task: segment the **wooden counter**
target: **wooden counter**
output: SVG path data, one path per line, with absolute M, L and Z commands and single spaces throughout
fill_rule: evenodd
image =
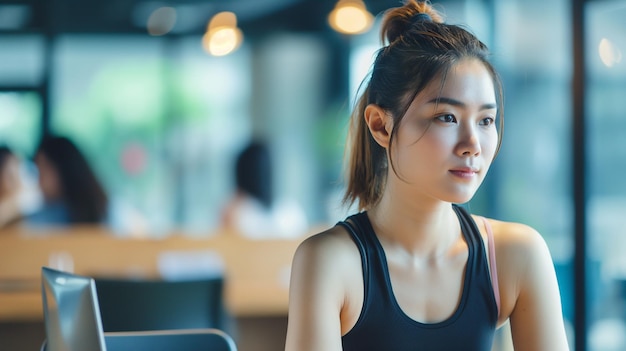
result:
M 286 316 L 288 305 L 288 284 L 291 261 L 296 248 L 303 238 L 294 239 L 250 240 L 231 233 L 218 233 L 205 238 L 195 238 L 177 234 L 160 239 L 134 238 L 120 238 L 103 228 L 86 226 L 35 231 L 19 229 L 9 232 L 0 232 L 0 321 L 36 321 L 42 319 L 42 308 L 40 274 L 42 266 L 71 265 L 76 274 L 91 276 L 150 278 L 162 278 L 164 255 L 174 255 L 179 257 L 209 255 L 222 261 L 226 279 L 225 298 L 230 311 L 235 317 Z

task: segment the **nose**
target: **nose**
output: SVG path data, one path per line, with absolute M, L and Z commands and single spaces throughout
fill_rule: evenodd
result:
M 481 147 L 478 132 L 475 127 L 470 125 L 466 125 L 465 127 L 459 128 L 459 134 L 458 143 L 456 148 L 456 152 L 460 157 L 478 156 L 481 152 Z

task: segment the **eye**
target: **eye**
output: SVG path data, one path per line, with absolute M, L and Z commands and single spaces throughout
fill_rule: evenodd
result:
M 457 121 L 456 117 L 453 115 L 449 114 L 445 114 L 436 117 L 437 120 L 444 123 L 456 123 Z
M 495 121 L 493 117 L 488 117 L 484 118 L 480 121 L 479 125 L 486 126 L 490 126 L 494 124 L 495 122 Z

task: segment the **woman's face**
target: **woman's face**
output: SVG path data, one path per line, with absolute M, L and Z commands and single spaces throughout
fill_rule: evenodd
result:
M 498 136 L 495 123 L 497 109 L 494 85 L 490 73 L 479 60 L 467 59 L 459 62 L 450 69 L 442 85 L 441 77 L 432 81 L 412 102 L 398 129 L 391 156 L 397 175 L 390 171 L 388 181 L 393 181 L 410 191 L 414 195 L 422 195 L 449 202 L 462 203 L 469 201 L 482 182 L 493 160 L 498 141 Z
M 54 164 L 42 153 L 38 153 L 35 157 L 35 163 L 39 172 L 39 185 L 44 199 L 47 201 L 58 199 L 61 197 L 62 191 L 58 172 Z
M 21 189 L 21 185 L 20 162 L 18 158 L 14 156 L 9 156 L 5 161 L 3 168 L 0 174 L 0 197 L 5 198 L 9 198 L 17 195 Z

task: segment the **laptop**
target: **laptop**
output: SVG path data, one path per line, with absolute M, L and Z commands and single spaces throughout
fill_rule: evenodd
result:
M 46 340 L 45 351 L 106 351 L 105 340 L 101 320 L 96 290 L 95 282 L 93 278 L 78 275 L 42 266 L 42 295 Z
M 93 278 L 78 275 L 42 266 L 42 293 L 46 341 L 41 349 L 43 351 L 107 351 L 106 342 L 110 350 L 123 351 L 150 350 L 160 351 L 167 350 L 223 350 L 236 351 L 237 347 L 232 338 L 221 330 L 209 328 L 168 330 L 136 332 L 110 332 L 105 334 L 103 330 L 95 282 Z

